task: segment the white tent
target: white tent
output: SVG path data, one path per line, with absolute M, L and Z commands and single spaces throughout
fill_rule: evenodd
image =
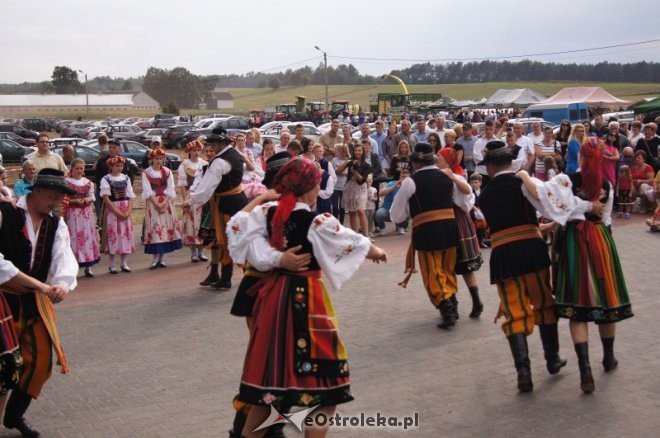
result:
M 547 97 L 531 89 L 526 88 L 524 89 L 510 89 L 512 90 L 501 89 L 497 90 L 485 103 L 485 107 L 501 107 L 505 108 L 524 107 L 546 100 Z

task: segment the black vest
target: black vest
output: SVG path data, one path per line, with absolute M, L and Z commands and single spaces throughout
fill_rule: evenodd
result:
M 13 208 L 10 203 L 0 203 L 0 211 L 2 215 L 2 225 L 0 229 L 0 252 L 22 272 L 43 282 L 47 280 L 51 262 L 53 244 L 59 221 L 59 217 L 47 216 L 42 222 L 39 233 L 38 244 L 43 241 L 43 247 L 37 248 L 32 269 L 30 269 L 30 262 L 32 247 L 31 243 L 24 233 L 26 217 L 25 211 L 20 208 Z M 33 293 L 18 295 L 5 293 L 5 297 L 9 303 L 14 319 L 19 320 L 21 306 L 23 310 L 23 320 L 33 319 L 39 316 L 34 295 Z
M 215 193 L 222 193 L 237 187 L 242 183 L 243 171 L 243 161 L 239 152 L 232 147 L 227 147 L 222 154 L 213 158 L 209 164 L 209 166 L 217 159 L 222 159 L 226 161 L 230 164 L 231 168 L 230 172 L 222 176 L 221 181 L 215 189 Z M 236 213 L 248 204 L 246 196 L 242 193 L 236 195 L 224 196 L 218 201 L 218 209 L 220 213 L 232 215 Z
M 480 208 L 484 215 L 491 233 L 526 224 L 538 226 L 538 221 L 535 209 L 524 196 L 521 189 L 522 181 L 515 177 L 515 173 L 505 173 L 494 178 L 481 192 L 479 199 Z M 546 243 L 540 237 L 512 242 L 492 249 L 490 260 L 490 273 L 491 283 L 538 271 L 550 265 L 550 260 Z
M 411 218 L 423 212 L 441 209 L 453 209 L 452 195 L 453 191 L 453 183 L 450 178 L 438 169 L 429 169 L 415 172 L 412 177 L 416 187 L 415 192 L 409 200 L 409 207 Z M 423 251 L 444 250 L 458 245 L 458 228 L 455 218 L 427 223 L 413 229 L 413 244 L 416 250 Z
M 308 232 L 313 220 L 318 215 L 313 212 L 305 210 L 293 210 L 290 216 L 284 227 L 284 234 L 286 245 L 286 250 L 301 244 L 302 247 L 298 254 L 303 254 L 308 253 L 312 255 L 311 261 L 308 267 L 309 270 L 319 270 L 320 267 L 313 253 L 313 248 L 307 237 Z M 267 229 L 269 236 L 272 234 L 271 222 L 275 213 L 276 206 L 271 206 L 268 212 L 268 222 Z

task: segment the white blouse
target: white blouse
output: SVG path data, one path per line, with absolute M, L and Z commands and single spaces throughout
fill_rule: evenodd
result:
M 94 188 L 94 183 L 92 182 L 88 179 L 84 177 L 80 179 L 75 179 L 67 176 L 66 181 L 67 183 L 71 183 L 73 185 L 81 187 L 86 185 L 91 182 L 90 189 L 86 195 L 86 198 L 92 200 L 90 201 L 95 201 Z
M 202 167 L 208 164 L 205 160 L 200 159 L 196 162 L 194 162 L 189 159 L 185 159 L 181 164 L 178 169 L 177 174 L 178 175 L 177 182 L 177 187 L 188 187 L 188 181 L 187 177 L 190 176 L 194 178 L 198 178 L 202 173 Z
M 112 196 L 111 188 L 106 178 L 113 182 L 127 180 L 126 196 L 129 198 L 135 198 L 136 196 L 134 193 L 130 179 L 126 175 L 122 174 L 115 176 L 108 174 L 101 179 L 100 186 L 100 196 Z
M 454 182 L 452 196 L 454 204 L 462 210 L 467 214 L 471 211 L 475 204 L 476 197 L 472 191 L 468 194 L 463 193 Z M 462 175 L 454 175 L 467 183 L 467 181 Z
M 142 199 L 146 201 L 147 200 L 156 194 L 152 189 L 149 181 L 148 176 L 152 178 L 161 178 L 161 170 L 156 171 L 151 166 L 143 171 L 142 176 Z M 167 186 L 164 192 L 164 194 L 168 197 L 175 199 L 177 195 L 176 194 L 173 175 L 169 168 L 163 167 L 167 175 Z
M 371 244 L 369 239 L 341 225 L 332 215 L 325 213 L 316 216 L 308 231 L 307 238 L 312 245 L 314 255 L 330 284 L 336 289 L 340 289 L 343 285 L 359 268 L 369 251 Z M 267 230 L 267 219 L 268 209 L 278 202 L 270 202 L 257 207 L 250 213 L 241 213 L 234 215 L 228 224 L 227 231 L 230 252 L 234 261 L 241 261 L 247 259 L 257 270 L 266 271 L 280 267 L 280 259 L 283 253 L 270 246 Z M 294 210 L 311 210 L 307 204 L 298 202 Z
M 4 254 L 0 253 L 0 285 L 8 281 L 17 275 L 19 271 L 11 261 L 5 260 L 3 255 Z

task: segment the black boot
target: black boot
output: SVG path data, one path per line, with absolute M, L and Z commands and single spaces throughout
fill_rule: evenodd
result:
M 208 286 L 219 281 L 220 278 L 218 272 L 218 264 L 210 264 L 210 272 L 206 278 L 202 281 L 199 284 L 203 286 Z
M 553 324 L 543 324 L 539 326 L 540 334 L 544 351 L 544 355 L 546 360 L 546 366 L 549 373 L 553 375 L 559 372 L 562 367 L 566 366 L 567 362 L 566 359 L 561 358 L 559 354 L 559 345 L 557 323 Z
M 518 389 L 522 392 L 530 392 L 533 390 L 533 386 L 530 362 L 528 354 L 528 346 L 525 334 L 515 334 L 508 337 L 508 339 L 517 372 Z
M 231 280 L 233 272 L 233 263 L 228 265 L 221 265 L 221 275 L 219 280 L 211 286 L 216 289 L 227 290 L 231 289 Z
M 16 429 L 21 433 L 23 437 L 39 437 L 40 433 L 35 429 L 25 420 L 24 415 L 30 404 L 33 399 L 29 395 L 17 389 L 13 389 L 6 405 L 3 425 L 10 429 Z
M 437 326 L 440 328 L 447 329 L 455 325 L 456 321 L 456 317 L 453 303 L 452 303 L 451 299 L 442 301 L 439 307 L 440 312 L 442 317 L 442 322 Z
M 478 318 L 483 311 L 483 305 L 480 299 L 478 288 L 477 285 L 473 287 L 469 287 L 469 292 L 472 299 L 472 310 L 468 317 L 472 318 Z
M 592 393 L 595 389 L 595 385 L 590 366 L 589 358 L 588 343 L 584 342 L 585 343 L 578 343 L 574 345 L 577 356 L 580 373 L 581 389 L 585 394 Z
M 455 318 L 457 321 L 459 319 L 458 302 L 457 298 L 457 294 L 453 294 L 450 300 L 451 300 L 452 303 L 454 308 L 454 312 Z
M 608 372 L 618 367 L 618 360 L 614 357 L 613 348 L 614 341 L 614 337 L 611 338 L 601 338 L 603 349 L 604 354 L 602 363 L 604 367 L 605 372 Z
M 247 417 L 244 409 L 242 408 L 237 410 L 236 411 L 235 416 L 232 428 L 229 432 L 229 438 L 242 438 L 242 433 Z

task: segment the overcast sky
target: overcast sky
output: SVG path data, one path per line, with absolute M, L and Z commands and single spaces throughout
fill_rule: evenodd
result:
M 54 66 L 61 65 L 86 72 L 90 78 L 98 76 L 125 77 L 144 75 L 149 66 L 170 69 L 181 65 L 197 75 L 241 73 L 252 71 L 277 71 L 309 65 L 316 67 L 322 58 L 315 45 L 326 51 L 329 65 L 352 63 L 360 72 L 376 75 L 426 60 L 495 57 L 574 50 L 659 39 L 657 5 L 650 0 L 600 1 L 570 0 L 533 1 L 491 0 L 394 1 L 332 0 L 224 1 L 202 0 L 114 0 L 101 2 L 84 0 L 2 0 L 3 23 L 0 29 L 0 47 L 3 55 L 0 83 L 38 82 L 50 79 Z M 605 60 L 612 62 L 660 61 L 660 42 L 588 52 L 530 58 L 541 61 L 596 63 Z

